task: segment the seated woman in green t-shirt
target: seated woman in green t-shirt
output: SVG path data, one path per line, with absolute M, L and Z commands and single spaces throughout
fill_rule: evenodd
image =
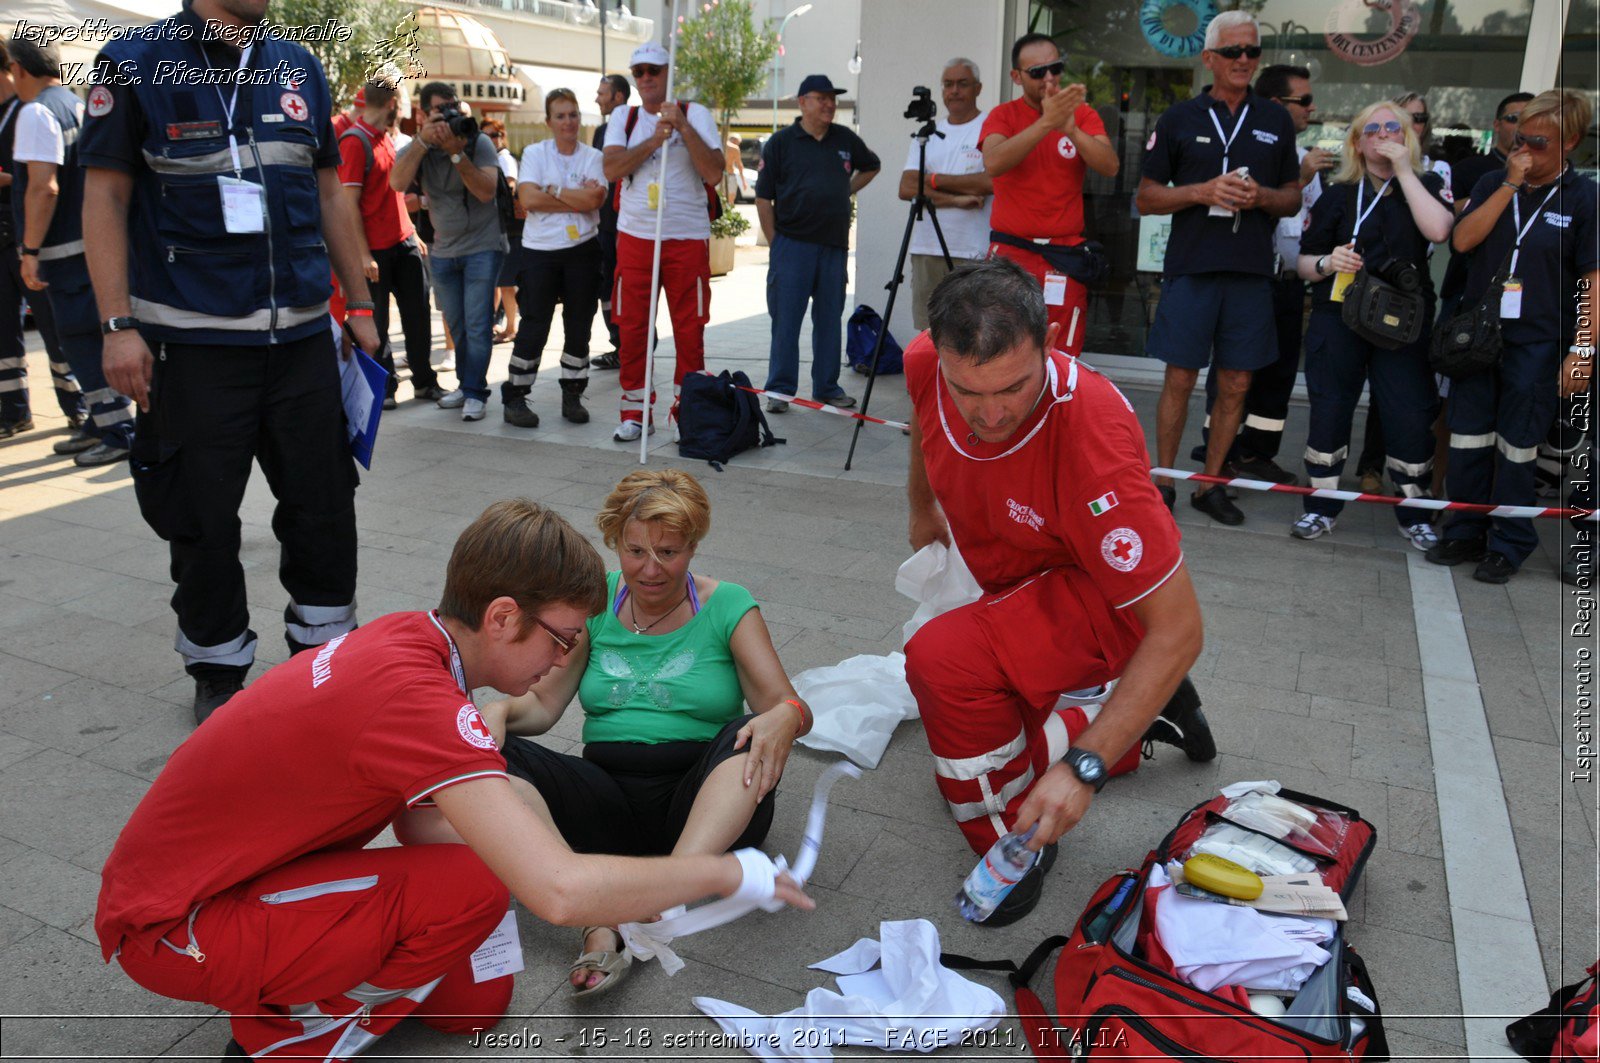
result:
M 526 695 L 486 707 L 484 717 L 505 739 L 504 752 L 511 775 L 532 784 L 564 839 L 578 852 L 623 854 L 716 853 L 761 844 L 772 822 L 773 793 L 796 737 L 810 729 L 811 715 L 784 671 L 756 603 L 745 587 L 688 571 L 697 546 L 710 527 L 710 506 L 702 486 L 686 472 L 668 469 L 633 472 L 618 483 L 596 519 L 605 543 L 617 553 L 621 570 L 608 574 L 608 610 L 590 620 L 567 661 L 540 680 Z M 618 984 L 630 963 L 614 927 L 589 927 L 570 978 L 575 995 L 588 995 Z M 577 694 L 584 711 L 583 756 L 557 754 L 522 737 L 547 732 Z

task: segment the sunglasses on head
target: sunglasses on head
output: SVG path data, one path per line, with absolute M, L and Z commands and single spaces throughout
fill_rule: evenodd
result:
M 1264 49 L 1259 45 L 1230 45 L 1210 50 L 1215 54 L 1229 60 L 1236 60 L 1242 57 L 1246 57 L 1250 59 L 1257 59 L 1261 57 Z
M 1430 114 L 1426 111 L 1411 114 L 1411 119 L 1414 124 L 1427 124 L 1430 119 Z
M 1312 106 L 1314 96 L 1310 93 L 1298 96 L 1281 96 L 1276 98 L 1281 102 L 1289 103 L 1308 108 Z
M 1064 72 L 1064 61 L 1058 60 L 1051 63 L 1032 66 L 1024 68 L 1024 72 L 1030 79 L 1039 80 L 1049 76 L 1059 77 Z
M 563 635 L 539 617 L 534 616 L 535 623 L 547 632 L 562 654 L 570 654 L 576 646 L 576 641 Z
M 1515 147 L 1528 146 L 1537 151 L 1544 151 L 1549 147 L 1551 140 L 1549 136 L 1529 135 L 1518 133 L 1514 138 Z
M 649 64 L 638 64 L 629 69 L 635 79 L 646 76 L 656 77 L 660 75 L 665 69 L 663 65 Z
M 1380 132 L 1394 134 L 1401 132 L 1402 126 L 1399 121 L 1391 120 L 1380 124 L 1376 122 L 1366 124 L 1363 128 L 1364 135 L 1373 136 L 1379 134 Z

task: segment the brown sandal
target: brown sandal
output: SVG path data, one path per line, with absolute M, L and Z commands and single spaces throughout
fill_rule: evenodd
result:
M 619 951 L 592 951 L 582 953 L 569 968 L 569 973 L 580 971 L 601 973 L 604 977 L 595 985 L 581 988 L 569 982 L 574 998 L 601 994 L 611 989 L 624 980 L 632 965 L 632 957 L 625 947 Z M 615 928 L 604 926 L 583 927 L 580 948 L 584 946 L 590 934 L 597 930 L 607 930 L 621 937 Z

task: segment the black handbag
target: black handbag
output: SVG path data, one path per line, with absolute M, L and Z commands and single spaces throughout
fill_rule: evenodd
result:
M 1500 306 L 1502 291 L 1513 245 L 1508 251 L 1478 302 L 1438 325 L 1431 338 L 1430 364 L 1434 371 L 1453 380 L 1466 379 L 1496 368 L 1500 361 L 1503 345 L 1500 326 Z
M 1362 268 L 1346 289 L 1341 311 L 1342 322 L 1354 333 L 1376 346 L 1388 349 L 1398 349 L 1416 341 L 1421 334 L 1426 318 L 1426 300 L 1420 291 L 1407 292 Z

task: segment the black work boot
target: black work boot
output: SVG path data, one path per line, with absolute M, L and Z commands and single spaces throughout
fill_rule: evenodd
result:
M 201 665 L 191 671 L 196 683 L 196 690 L 193 706 L 193 714 L 196 726 L 203 724 L 212 714 L 243 688 L 248 668 L 242 667 Z
M 1201 699 L 1191 680 L 1186 675 L 1177 689 L 1143 736 L 1143 743 L 1161 742 L 1180 748 L 1191 761 L 1206 762 L 1214 759 L 1216 752 L 1214 740 L 1206 718 L 1201 710 Z
M 590 422 L 590 414 L 582 404 L 581 399 L 587 384 L 587 379 L 561 379 L 559 383 L 562 393 L 561 415 L 566 420 L 575 424 L 584 424 Z

